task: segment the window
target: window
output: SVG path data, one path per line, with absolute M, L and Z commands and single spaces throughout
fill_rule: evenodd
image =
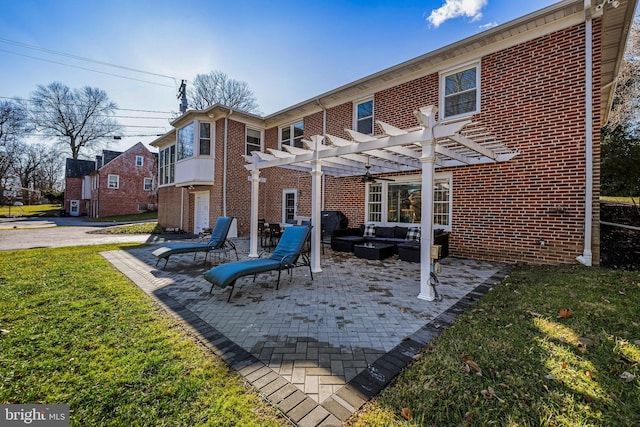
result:
M 302 149 L 303 145 L 302 141 L 304 130 L 304 125 L 302 121 L 280 128 L 280 148 L 284 145 L 288 145 L 297 147 Z
M 144 178 L 144 191 L 148 191 L 152 190 L 153 180 L 152 178 Z
M 118 189 L 119 187 L 119 175 L 108 175 L 108 188 L 111 189 Z
M 368 215 L 369 221 L 378 222 L 382 222 L 382 185 L 378 183 L 371 183 L 368 187 Z
M 135 161 L 136 166 L 143 166 L 143 162 L 144 160 L 143 156 L 136 156 Z
M 364 134 L 373 135 L 374 131 L 374 110 L 373 99 L 362 101 L 363 102 L 356 103 L 355 110 L 355 123 L 354 128 L 356 131 Z
M 195 125 L 193 122 L 188 125 L 178 130 L 177 135 L 177 160 L 181 160 L 190 157 L 194 156 L 194 135 Z
M 262 151 L 261 138 L 261 132 L 256 130 L 247 128 L 246 133 L 246 147 L 245 154 L 250 155 L 252 151 Z
M 421 223 L 421 182 L 418 177 L 409 178 L 401 182 L 398 177 L 395 182 L 373 183 L 368 184 L 367 195 L 366 215 L 367 221 L 386 224 L 390 223 L 397 224 Z M 434 227 L 451 229 L 452 196 L 451 185 L 452 178 L 450 174 L 438 174 L 435 179 L 434 184 Z
M 473 114 L 479 112 L 479 65 L 475 65 L 441 75 L 441 105 L 443 105 L 443 118 L 447 118 L 467 114 Z
M 199 123 L 199 155 L 211 155 L 211 123 Z
M 176 151 L 176 147 L 177 146 L 173 145 L 160 151 L 159 168 L 159 179 L 161 185 L 173 183 L 175 178 L 175 169 Z

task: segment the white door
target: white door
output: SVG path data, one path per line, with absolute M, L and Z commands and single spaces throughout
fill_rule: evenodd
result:
M 194 207 L 194 234 L 198 234 L 205 229 L 210 227 L 209 222 L 209 192 L 199 192 L 194 194 L 195 198 Z
M 282 222 L 284 223 L 290 220 L 294 220 L 297 216 L 297 190 L 293 189 L 283 190 Z
M 70 213 L 69 211 L 70 216 L 79 216 L 80 212 L 80 201 L 78 200 L 70 200 Z

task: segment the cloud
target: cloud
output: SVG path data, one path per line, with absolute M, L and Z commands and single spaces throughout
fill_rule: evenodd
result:
M 498 26 L 498 23 L 494 21 L 486 24 L 480 25 L 479 28 L 484 31 L 494 27 Z
M 438 27 L 447 20 L 459 17 L 470 17 L 472 22 L 479 20 L 482 16 L 481 9 L 486 5 L 488 0 L 445 0 L 445 3 L 440 8 L 432 10 L 431 14 L 427 17 L 427 21 L 434 27 Z

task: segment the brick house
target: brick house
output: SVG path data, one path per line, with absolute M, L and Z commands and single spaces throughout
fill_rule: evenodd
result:
M 206 227 L 220 214 L 238 217 L 238 233 L 247 235 L 252 228 L 252 186 L 248 164 L 258 165 L 260 160 L 284 166 L 260 169 L 257 199 L 257 216 L 273 223 L 314 216 L 312 176 L 307 168 L 311 158 L 304 154 L 314 136 L 334 136 L 335 143 L 355 137 L 348 129 L 376 138 L 388 137 L 399 129 L 409 131 L 419 125 L 413 112 L 425 106 L 436 106 L 439 126 L 468 119 L 471 123 L 452 139 L 436 141 L 433 203 L 433 226 L 450 230 L 449 253 L 454 256 L 510 262 L 599 264 L 599 176 L 600 154 L 599 129 L 605 123 L 613 97 L 616 76 L 637 2 L 633 0 L 615 2 L 567 0 L 322 94 L 265 117 L 234 111 L 217 104 L 205 110 L 189 110 L 172 123 L 174 129 L 151 143 L 159 149 L 159 225 L 197 232 Z M 401 225 L 417 221 L 407 205 L 408 194 L 419 194 L 422 183 L 418 157 L 405 146 L 367 150 L 365 142 L 356 154 L 335 156 L 322 172 L 319 202 L 322 210 L 340 210 L 348 217 L 350 226 L 366 223 Z M 512 153 L 508 161 L 482 162 L 493 155 L 494 146 Z M 377 175 L 394 181 L 362 182 L 366 164 Z M 322 148 L 342 152 L 324 138 Z M 284 158 L 289 155 L 300 156 L 297 163 Z M 475 153 L 464 154 L 464 143 Z
M 103 217 L 117 215 L 134 214 L 149 210 L 154 210 L 157 206 L 157 155 L 153 153 L 142 143 L 138 143 L 124 152 L 103 150 L 101 155 L 96 156 L 96 161 L 72 159 L 66 159 L 64 210 L 72 216 L 85 215 L 92 217 Z

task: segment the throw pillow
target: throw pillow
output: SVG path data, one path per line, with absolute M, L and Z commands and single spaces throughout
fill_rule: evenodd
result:
M 367 224 L 364 229 L 363 236 L 364 237 L 374 237 L 375 235 L 375 225 L 373 224 Z
M 421 237 L 421 228 L 416 227 L 412 227 L 408 229 L 406 236 L 406 240 L 411 241 L 419 241 Z

